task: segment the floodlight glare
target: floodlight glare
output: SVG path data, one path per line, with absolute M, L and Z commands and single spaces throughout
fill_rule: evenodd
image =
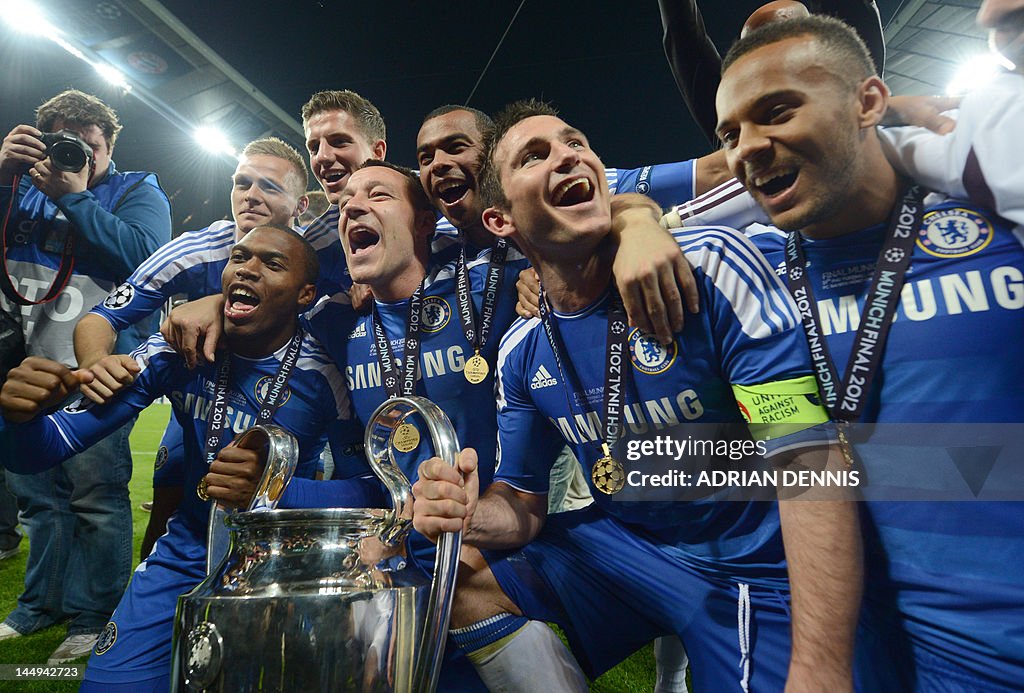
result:
M 963 63 L 946 87 L 946 94 L 952 96 L 962 95 L 988 83 L 1005 67 L 1005 59 L 995 53 L 982 53 L 974 56 Z
M 108 82 L 113 85 L 121 88 L 127 91 L 131 91 L 131 86 L 124 74 L 109 64 L 102 62 L 97 62 L 93 64 L 94 69 Z
M 52 38 L 60 33 L 46 18 L 42 11 L 32 3 L 25 0 L 5 0 L 0 6 L 0 13 L 9 26 L 19 32 L 44 36 L 48 38 Z
M 235 148 L 231 144 L 224 133 L 216 128 L 208 126 L 199 126 L 194 132 L 193 136 L 197 143 L 211 153 L 224 154 L 231 156 L 236 156 Z

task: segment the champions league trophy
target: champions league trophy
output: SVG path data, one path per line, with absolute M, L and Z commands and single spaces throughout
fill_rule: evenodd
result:
M 438 543 L 432 582 L 407 561 L 406 539 L 411 523 L 411 485 L 394 460 L 395 436 L 409 435 L 408 417 L 418 413 L 430 433 L 436 455 L 454 465 L 460 448 L 453 427 L 442 409 L 420 396 L 386 400 L 375 412 L 365 432 L 366 453 L 372 468 L 391 493 L 394 509 L 272 509 L 284 488 L 273 483 L 270 457 L 261 486 L 264 509 L 227 515 L 226 522 L 231 537 L 228 555 L 201 584 L 178 600 L 173 646 L 172 687 L 174 691 L 216 691 L 227 693 L 258 691 L 328 691 L 342 693 L 432 693 L 436 688 L 447 632 L 461 540 L 459 533 L 445 533 Z M 290 435 L 278 429 L 268 434 L 271 454 L 275 452 L 274 437 Z M 293 468 L 297 450 L 278 443 L 276 450 L 290 454 Z

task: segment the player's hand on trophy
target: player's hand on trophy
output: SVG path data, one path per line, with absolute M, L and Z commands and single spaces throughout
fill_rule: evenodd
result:
M 29 421 L 39 414 L 57 405 L 66 398 L 82 384 L 92 380 L 92 374 L 81 370 L 73 371 L 62 364 L 52 360 L 35 357 L 28 357 L 18 366 L 10 371 L 0 393 L 0 411 L 7 420 L 16 423 Z
M 205 491 L 208 496 L 218 502 L 222 507 L 247 509 L 257 491 L 263 472 L 266 461 L 267 449 L 265 445 L 252 449 L 240 446 L 233 443 L 220 450 L 205 476 Z
M 103 404 L 111 398 L 118 392 L 133 383 L 136 375 L 142 370 L 137 362 L 129 356 L 124 354 L 113 354 L 100 359 L 82 370 L 92 373 L 93 381 L 81 385 L 81 390 L 84 395 L 97 404 Z
M 220 294 L 209 296 L 175 307 L 161 325 L 161 333 L 170 346 L 182 355 L 190 369 L 195 367 L 201 358 L 210 363 L 215 362 L 217 345 L 223 330 L 224 297 Z
M 420 464 L 418 481 L 413 485 L 413 524 L 415 529 L 435 543 L 443 532 L 455 532 L 467 529 L 477 505 L 479 486 L 476 451 L 469 447 L 460 452 L 456 468 L 436 456 Z
M 674 334 L 682 329 L 684 318 L 684 308 L 695 314 L 699 310 L 698 290 L 689 265 L 674 238 L 660 224 L 661 210 L 656 203 L 645 196 L 633 193 L 612 196 L 612 232 L 620 239 L 613 265 L 613 274 L 631 324 L 646 333 L 653 334 L 663 344 L 671 344 Z
M 24 173 L 37 163 L 46 159 L 46 145 L 38 138 L 43 134 L 33 126 L 22 124 L 12 129 L 4 139 L 0 151 L 0 185 L 11 185 L 15 176 L 20 173 Z

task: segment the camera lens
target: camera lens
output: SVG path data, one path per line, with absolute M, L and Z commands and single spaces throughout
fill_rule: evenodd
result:
M 84 167 L 87 161 L 86 153 L 83 150 L 77 143 L 66 141 L 61 141 L 53 144 L 49 149 L 50 158 L 53 163 L 54 167 L 60 170 L 72 172 L 78 172 Z

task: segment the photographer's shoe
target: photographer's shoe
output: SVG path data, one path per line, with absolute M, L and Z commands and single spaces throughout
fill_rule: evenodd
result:
M 99 633 L 69 635 L 58 648 L 53 653 L 47 661 L 47 665 L 56 665 L 75 660 L 85 656 L 90 653 L 99 637 Z
M 21 637 L 22 634 L 6 623 L 0 623 L 0 641 L 6 640 L 18 637 Z

